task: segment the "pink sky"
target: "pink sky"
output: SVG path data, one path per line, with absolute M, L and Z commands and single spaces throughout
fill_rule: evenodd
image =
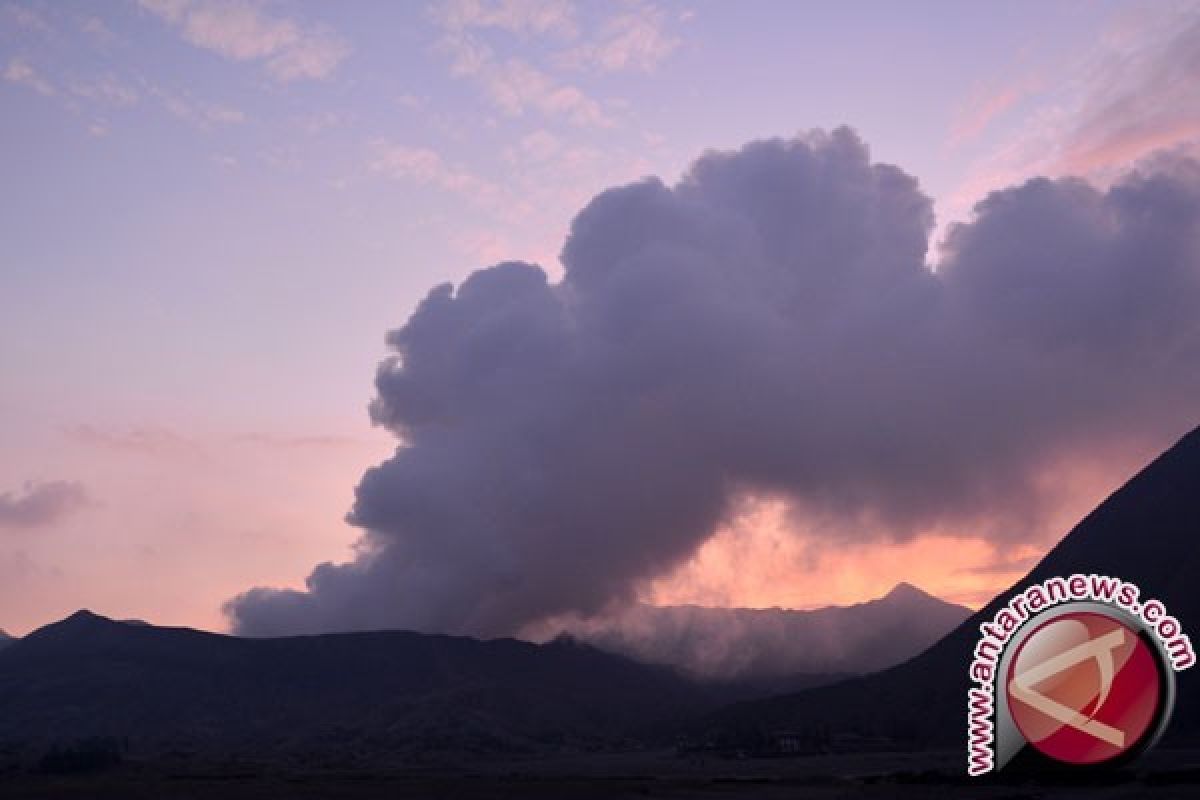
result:
M 759 2 L 740 12 L 722 3 L 451 3 L 435 14 L 416 4 L 364 4 L 352 10 L 308 2 L 0 2 L 0 166 L 8 188 L 0 202 L 0 495 L 13 509 L 51 481 L 78 483 L 87 500 L 0 524 L 0 627 L 18 635 L 84 606 L 114 617 L 223 630 L 222 602 L 253 585 L 299 587 L 315 563 L 348 560 L 359 531 L 342 521 L 360 475 L 397 446 L 390 434 L 370 426 L 365 410 L 385 331 L 400 325 L 430 286 L 506 257 L 541 261 L 552 275 L 569 219 L 596 191 L 650 173 L 671 181 L 704 149 L 846 122 L 860 130 L 876 157 L 915 174 L 935 202 L 939 237 L 989 191 L 1038 174 L 1081 174 L 1101 182 L 1158 148 L 1195 148 L 1200 127 L 1195 60 L 1185 59 L 1200 38 L 1198 5 L 1013 3 L 987 11 L 940 3 L 873 7 L 875 22 L 863 29 L 861 7 Z M 689 563 L 643 588 L 653 601 L 804 607 L 868 600 L 903 579 L 951 600 L 975 606 L 1022 574 L 1052 539 L 1003 553 L 969 531 L 928 531 L 906 543 L 819 549 L 766 502 L 702 548 Z M 1072 466 L 1072 491 L 1055 521 L 1060 534 L 1165 442 L 1143 442 L 1103 466 Z

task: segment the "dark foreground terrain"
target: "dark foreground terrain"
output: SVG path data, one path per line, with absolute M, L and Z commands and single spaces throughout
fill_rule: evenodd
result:
M 765 759 L 702 759 L 663 752 L 594 755 L 517 761 L 486 761 L 466 767 L 449 764 L 381 770 L 311 770 L 248 764 L 173 767 L 169 763 L 127 764 L 97 774 L 66 776 L 9 773 L 0 777 L 0 798 L 74 798 L 147 800 L 163 798 L 466 798 L 819 798 L 912 798 L 935 797 L 1004 798 L 1192 798 L 1200 796 L 1200 750 L 1159 750 L 1133 768 L 1110 777 L 1086 782 L 1047 781 L 1016 777 L 976 780 L 962 776 L 962 753 L 824 755 Z
M 1163 602 L 1194 636 L 1200 615 L 1200 428 L 1156 460 L 1090 514 L 1022 580 L 919 656 L 880 673 L 779 694 L 762 687 L 698 682 L 663 666 L 644 664 L 567 638 L 546 644 L 387 632 L 255 640 L 118 622 L 82 612 L 11 643 L 0 654 L 0 798 L 324 798 L 867 797 L 1079 798 L 1200 797 L 1200 668 L 1179 673 L 1173 718 L 1160 748 L 1136 766 L 1088 784 L 1035 780 L 1008 772 L 989 782 L 964 777 L 966 672 L 979 628 L 1018 589 L 1051 576 L 1093 572 L 1132 580 Z

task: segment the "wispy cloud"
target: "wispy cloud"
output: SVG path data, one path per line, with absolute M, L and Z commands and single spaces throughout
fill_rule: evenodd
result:
M 436 188 L 459 197 L 466 203 L 485 212 L 495 220 L 509 226 L 520 224 L 533 217 L 535 207 L 531 200 L 508 187 L 497 183 L 460 164 L 447 159 L 442 154 L 428 147 L 412 146 L 377 137 L 369 143 L 369 156 L 367 167 L 370 172 L 392 180 Z M 459 235 L 453 244 L 460 250 L 475 255 L 495 252 L 495 241 L 486 244 L 477 236 L 466 237 Z
M 13 528 L 33 528 L 49 525 L 89 504 L 87 493 L 81 483 L 64 481 L 51 481 L 42 483 L 27 482 L 20 493 L 5 492 L 0 494 L 0 527 Z
M 260 432 L 250 432 L 234 435 L 232 439 L 234 443 L 281 450 L 333 448 L 353 447 L 362 443 L 358 440 L 349 436 L 333 434 L 284 434 Z
M 460 36 L 470 31 L 500 30 L 526 38 L 543 37 L 570 44 L 552 59 L 560 66 L 616 71 L 631 69 L 648 71 L 654 68 L 678 46 L 680 40 L 667 31 L 668 15 L 655 4 L 638 0 L 600 7 L 606 10 L 615 9 L 614 13 L 591 25 L 582 24 L 574 4 L 563 0 L 458 0 L 441 6 L 434 12 L 435 20 L 450 34 Z
M 1195 147 L 1200 141 L 1200 95 L 1194 88 L 1200 84 L 1200 16 L 1194 8 L 1182 8 L 1176 12 L 1133 23 L 1109 32 L 1101 46 L 1062 66 L 1053 95 L 1039 97 L 1040 107 L 1027 115 L 1022 127 L 971 170 L 962 194 L 979 198 L 990 188 L 1037 174 L 1057 175 L 1074 174 L 1105 183 L 1156 150 Z M 1013 103 L 1038 92 L 1028 80 L 1023 85 L 985 97 L 975 106 L 975 113 L 962 117 L 958 133 L 968 137 L 989 123 Z
M 210 50 L 234 61 L 261 61 L 274 78 L 283 81 L 326 78 L 350 52 L 350 45 L 342 38 L 323 26 L 304 25 L 292 19 L 269 14 L 261 4 L 247 0 L 140 0 L 140 5 L 180 31 L 185 40 L 198 47 Z
M 136 89 L 122 82 L 113 75 L 109 74 L 75 82 L 71 84 L 70 89 L 73 94 L 91 100 L 115 106 L 122 107 L 134 105 L 139 100 L 139 94 Z
M 1016 104 L 1028 92 L 1023 84 L 1008 84 L 992 90 L 977 90 L 965 106 L 958 111 L 950 132 L 948 142 L 951 147 L 957 147 L 976 139 L 997 119 Z
M 525 162 L 542 163 L 553 158 L 563 150 L 564 145 L 561 139 L 545 129 L 538 129 L 522 137 L 515 148 L 510 148 L 506 153 L 506 158 L 511 162 Z
M 623 3 L 616 12 L 589 27 L 579 23 L 574 5 L 556 0 L 464 0 L 435 9 L 432 19 L 442 32 L 437 46 L 450 57 L 452 74 L 475 81 L 493 105 L 512 117 L 533 111 L 546 117 L 564 119 L 578 126 L 610 127 L 615 121 L 599 102 L 573 82 L 554 74 L 559 70 L 611 72 L 626 70 L 651 71 L 677 47 L 678 39 L 667 32 L 667 16 L 655 5 L 643 2 Z M 500 55 L 486 37 L 496 31 L 519 37 L 521 47 Z M 528 39 L 546 39 L 550 45 L 538 64 L 534 57 L 537 48 L 529 47 Z
M 94 16 L 90 16 L 79 21 L 79 27 L 82 32 L 89 37 L 96 43 L 103 46 L 108 46 L 119 40 L 116 34 L 101 18 Z
M 576 67 L 592 67 L 609 72 L 627 70 L 652 71 L 676 49 L 681 40 L 667 32 L 667 15 L 659 8 L 649 3 L 635 2 L 602 23 L 594 36 L 563 53 L 560 58 L 564 65 Z
M 26 31 L 31 31 L 44 34 L 51 32 L 52 28 L 46 20 L 38 11 L 31 7 L 10 2 L 5 4 L 0 12 L 3 18 L 9 21 L 16 27 Z
M 1040 559 L 1041 553 L 1032 554 L 1016 557 L 1008 557 L 989 563 L 963 568 L 960 572 L 970 575 L 1021 575 L 1029 571 Z
M 983 94 L 959 117 L 949 141 L 967 141 L 997 119 L 1011 103 L 1028 102 L 1029 111 L 1022 111 L 1020 124 L 968 168 L 956 187 L 938 200 L 938 232 L 933 239 L 939 246 L 954 223 L 968 220 L 976 203 L 998 187 L 1016 184 L 1037 175 L 1051 176 L 1076 175 L 1105 186 L 1158 151 L 1173 150 L 1200 154 L 1200 94 L 1194 90 L 1200 83 L 1200 15 L 1194 7 L 1181 7 L 1170 13 L 1128 18 L 1123 24 L 1110 28 L 1099 46 L 1080 53 L 1064 54 L 1054 69 L 1055 81 L 1040 79 L 1035 73 L 1014 86 L 1015 98 L 1002 88 L 991 95 Z
M 483 84 L 494 103 L 510 115 L 520 115 L 528 109 L 534 109 L 546 116 L 564 118 L 577 125 L 607 127 L 613 122 L 597 102 L 574 85 L 559 82 L 547 73 L 520 59 L 515 58 L 499 64 L 493 64 L 479 74 Z
M 421 184 L 437 186 L 445 190 L 465 194 L 485 204 L 493 203 L 498 199 L 501 191 L 495 184 L 459 166 L 448 163 L 434 150 L 423 147 L 413 147 L 377 138 L 371 144 L 373 154 L 369 166 L 371 171 L 395 179 L 406 180 Z
M 496 28 L 519 34 L 552 34 L 571 38 L 578 32 L 574 6 L 566 0 L 454 0 L 439 7 L 434 13 L 445 28 L 459 31 L 471 28 Z
M 340 448 L 360 445 L 361 441 L 348 435 L 318 433 L 296 434 L 256 431 L 225 433 L 198 436 L 161 427 L 108 428 L 86 424 L 63 427 L 62 434 L 75 443 L 111 453 L 163 458 L 206 458 L 211 450 L 227 445 L 248 446 L 277 450 Z
M 1173 19 L 1174 24 L 1145 32 L 1122 47 L 1115 47 L 1101 63 L 1096 66 L 1076 122 L 1066 137 L 1060 160 L 1061 171 L 1082 174 L 1089 174 L 1119 169 L 1155 150 L 1193 143 L 1200 139 L 1200 51 L 1200 15 L 1193 9 L 1185 17 Z
M 483 229 L 473 229 L 459 232 L 453 236 L 450 243 L 455 250 L 471 258 L 478 263 L 496 263 L 505 259 L 513 250 L 513 244 L 505 234 L 493 230 Z
M 61 432 L 69 439 L 83 445 L 103 450 L 153 456 L 194 455 L 199 452 L 199 445 L 191 438 L 165 428 L 153 427 L 132 428 L 119 430 L 99 427 L 87 424 L 64 427 Z
M 464 31 L 452 30 L 442 38 L 439 47 L 451 56 L 451 71 L 455 75 L 472 79 L 482 90 L 491 103 L 509 116 L 520 116 L 530 110 L 546 116 L 563 118 L 579 126 L 610 126 L 612 122 L 599 103 L 574 84 L 562 81 L 520 57 L 499 58 L 488 45 L 475 35 Z
M 449 56 L 452 74 L 474 81 L 493 105 L 511 117 L 531 112 L 550 118 L 564 119 L 576 125 L 606 127 L 615 124 L 611 114 L 579 85 L 556 74 L 560 70 L 611 72 L 630 69 L 649 71 L 659 64 L 679 44 L 677 39 L 666 32 L 666 15 L 653 4 L 638 2 L 615 7 L 619 10 L 588 28 L 579 22 L 573 5 L 563 2 L 535 2 L 466 0 L 436 9 L 432 17 L 441 32 L 437 47 Z M 500 42 L 494 33 L 509 34 L 509 42 Z M 529 39 L 546 42 L 541 49 L 531 46 Z M 514 35 L 520 47 L 511 46 Z
M 48 96 L 56 94 L 56 88 L 26 61 L 19 57 L 12 57 L 3 71 L 3 76 L 6 81 L 29 88 L 43 95 Z
M 150 86 L 148 91 L 169 113 L 177 118 L 202 128 L 217 126 L 235 125 L 244 122 L 246 118 L 245 113 L 238 109 L 193 99 L 189 95 L 176 93 L 157 86 Z

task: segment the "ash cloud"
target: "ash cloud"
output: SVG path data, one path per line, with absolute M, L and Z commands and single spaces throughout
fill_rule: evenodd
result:
M 698 677 L 713 679 L 777 679 L 800 675 L 866 673 L 885 669 L 920 653 L 972 615 L 970 609 L 941 601 L 908 584 L 901 584 L 883 597 L 865 603 L 803 611 L 781 609 L 719 608 L 696 606 L 652 606 L 636 604 L 613 614 L 586 620 L 571 619 L 555 620 L 547 627 L 551 636 L 559 630 L 609 651 L 621 653 L 641 661 L 673 666 Z
M 0 528 L 24 529 L 47 526 L 87 505 L 90 501 L 82 484 L 69 481 L 50 481 L 41 483 L 27 482 L 19 493 L 9 492 L 0 493 Z
M 593 615 L 632 601 L 639 585 L 680 565 L 732 514 L 740 496 L 765 495 L 786 500 L 799 523 L 834 542 L 907 539 L 930 529 L 1021 542 L 1045 536 L 1044 515 L 1063 501 L 1052 476 L 1073 458 L 1099 458 L 1134 441 L 1162 444 L 1195 422 L 1200 395 L 1200 166 L 1179 158 L 1163 158 L 1102 192 L 1078 180 L 1036 180 L 987 196 L 970 223 L 952 229 L 936 270 L 925 262 L 933 210 L 913 178 L 894 166 L 872 163 L 863 141 L 846 128 L 703 155 L 675 187 L 653 178 L 603 192 L 577 215 L 562 253 L 565 276 L 554 284 L 539 267 L 513 261 L 478 271 L 460 285 L 435 287 L 404 326 L 388 335 L 393 354 L 379 366 L 371 416 L 403 442 L 393 457 L 363 475 L 348 519 L 365 531 L 353 562 L 317 566 L 303 591 L 253 589 L 226 606 L 236 632 L 251 635 L 394 627 L 487 635 L 510 634 L 558 614 Z

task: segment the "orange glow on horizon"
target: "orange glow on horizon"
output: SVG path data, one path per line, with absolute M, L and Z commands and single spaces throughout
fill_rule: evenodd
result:
M 902 581 L 949 601 L 977 608 L 1026 573 L 1043 553 L 1043 549 L 1025 543 L 1004 554 L 984 539 L 927 534 L 902 543 L 878 541 L 847 544 L 826 543 L 789 530 L 784 505 L 775 502 L 762 504 L 705 543 L 692 559 L 671 574 L 650 583 L 643 591 L 642 600 L 658 605 L 694 604 L 707 606 L 808 608 L 853 604 L 880 597 Z
M 890 541 L 885 537 L 847 537 L 846 542 L 797 530 L 783 500 L 760 500 L 748 502 L 746 511 L 708 540 L 689 560 L 674 571 L 643 586 L 639 600 L 658 605 L 692 604 L 705 606 L 807 608 L 859 603 L 880 597 L 900 582 L 907 582 L 945 600 L 977 609 L 1023 577 L 1073 525 L 1121 484 L 1134 469 L 1150 457 L 1154 449 L 1131 445 L 1105 454 L 1105 458 L 1075 459 L 1047 466 L 1039 481 L 1062 502 L 1041 521 L 1045 535 L 999 545 L 981 536 L 958 535 L 952 531 L 931 531 L 903 542 Z

